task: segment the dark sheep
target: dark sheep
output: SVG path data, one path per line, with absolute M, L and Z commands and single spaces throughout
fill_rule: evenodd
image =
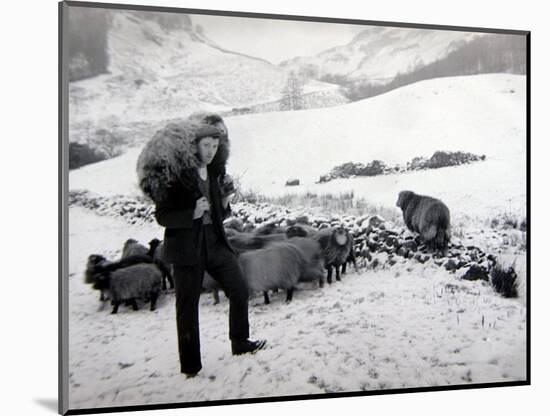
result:
M 153 258 L 155 262 L 159 265 L 163 273 L 162 286 L 163 290 L 167 290 L 167 286 L 166 281 L 168 281 L 170 285 L 170 289 L 174 289 L 174 283 L 171 270 L 172 269 L 171 265 L 167 260 L 165 256 L 164 247 L 164 242 L 155 238 L 149 242 L 149 249 L 147 255 Z
M 208 291 L 212 292 L 214 301 L 214 304 L 219 304 L 220 300 L 219 295 L 219 290 L 221 290 L 221 287 L 217 281 L 207 272 L 205 272 L 203 278 L 202 288 L 207 291 Z
M 95 274 L 96 267 L 103 264 L 108 263 L 106 259 L 102 256 L 97 254 L 93 254 L 88 257 L 84 278 L 84 284 L 90 284 L 94 283 L 93 275 Z M 106 292 L 100 290 L 100 297 L 99 299 L 101 303 L 107 300 Z
M 419 195 L 411 191 L 400 191 L 396 204 L 402 211 L 405 224 L 409 230 L 419 233 L 427 245 L 433 249 L 446 249 L 451 237 L 450 214 L 448 207 L 443 202 L 438 199 L 427 196 Z
M 123 248 L 121 258 L 123 258 L 128 257 L 134 255 L 147 255 L 149 251 L 147 248 L 134 239 L 131 238 L 125 241 Z
M 318 241 L 310 238 L 298 237 L 293 237 L 288 239 L 288 243 L 293 244 L 301 250 L 305 260 L 305 267 L 299 278 L 300 282 L 318 281 L 324 277 L 324 259 L 321 247 Z
M 244 252 L 262 248 L 271 243 L 281 241 L 286 239 L 286 235 L 281 233 L 273 234 L 261 234 L 238 232 L 233 230 L 226 234 L 229 242 L 233 248 L 238 254 Z
M 254 234 L 259 235 L 281 234 L 284 234 L 286 231 L 286 227 L 282 227 L 278 225 L 274 222 L 270 222 L 260 226 L 253 231 Z
M 269 244 L 282 241 L 287 240 L 287 237 L 285 233 L 275 233 L 273 234 L 265 235 L 261 235 L 255 236 L 256 241 L 262 246 L 260 247 L 264 247 Z
M 239 232 L 243 232 L 244 227 L 244 223 L 241 219 L 236 217 L 232 217 L 224 221 L 224 228 L 228 229 L 232 229 Z
M 308 225 L 298 223 L 288 227 L 285 233 L 287 238 L 298 237 L 312 237 L 316 235 L 318 231 L 314 228 Z
M 88 284 L 92 284 L 94 282 L 93 277 L 95 273 L 95 269 L 97 266 L 107 262 L 104 256 L 96 254 L 93 254 L 88 257 L 84 278 L 84 283 Z
M 349 237 L 351 241 L 351 248 L 347 257 L 345 261 L 341 266 L 341 274 L 345 274 L 347 270 L 347 265 L 349 264 L 353 264 L 355 270 L 357 271 L 356 253 L 355 246 L 355 241 L 353 235 L 349 232 Z
M 274 242 L 286 240 L 286 234 L 269 234 L 241 233 L 234 230 L 228 230 L 227 236 L 228 240 L 232 247 L 238 255 L 249 251 L 261 249 Z M 219 287 L 213 279 L 206 278 L 206 283 L 203 287 L 213 292 L 215 304 L 219 303 L 219 297 L 218 293 Z M 269 298 L 266 290 L 263 297 L 266 299 L 266 303 L 269 303 Z
M 286 301 L 291 302 L 296 284 L 301 280 L 316 280 L 323 277 L 323 273 L 319 246 L 316 258 L 314 254 L 316 242 L 311 241 L 307 242 L 294 240 L 269 243 L 265 248 L 242 253 L 239 258 L 239 262 L 251 294 L 263 291 L 265 303 L 269 303 L 268 291 L 281 288 L 287 291 Z
M 126 267 L 130 265 L 141 263 L 152 263 L 153 259 L 145 255 L 135 255 L 127 257 L 116 262 L 107 261 L 106 258 L 101 255 L 93 254 L 88 257 L 85 273 L 85 277 L 84 282 L 87 284 L 92 284 L 95 282 L 93 276 L 98 273 L 103 272 L 110 272 L 120 268 Z M 99 300 L 102 302 L 107 300 L 107 291 L 100 291 L 100 296 Z
M 233 249 L 238 253 L 250 250 L 262 248 L 266 243 L 257 235 L 253 233 L 245 232 L 240 232 L 233 230 L 226 230 L 226 234 L 229 242 Z
M 97 284 L 98 276 L 102 274 L 109 274 L 114 271 L 138 264 L 153 264 L 163 273 L 165 272 L 164 265 L 148 255 L 132 255 L 117 261 L 108 261 L 103 255 L 93 254 L 88 257 L 87 266 L 85 272 L 85 284 Z M 100 289 L 100 301 L 104 301 L 108 300 L 106 295 L 109 293 L 109 290 L 104 290 Z
M 154 263 L 156 264 L 155 260 L 151 256 L 147 255 L 132 255 L 124 258 L 117 261 L 107 261 L 104 257 L 100 255 L 94 254 L 89 257 L 88 266 L 91 268 L 86 270 L 87 275 L 91 274 L 93 276 L 94 274 L 101 273 L 110 272 L 133 265 L 144 263 L 150 264 Z M 90 258 L 96 259 L 95 263 L 91 262 Z M 93 263 L 95 267 L 90 267 Z M 86 283 L 94 283 L 89 281 Z
M 150 300 L 151 304 L 150 308 L 151 312 L 155 309 L 156 303 L 160 290 L 162 279 L 162 274 L 158 266 L 152 262 L 149 256 L 144 257 L 150 261 L 122 266 L 126 263 L 116 262 L 109 262 L 103 261 L 92 267 L 92 270 L 87 270 L 86 276 L 88 281 L 93 284 L 93 288 L 105 292 L 109 292 L 113 306 L 112 314 L 116 314 L 119 306 L 121 302 L 126 301 L 130 303 L 134 310 L 138 310 L 137 299 Z M 134 256 L 130 256 L 123 261 L 136 261 L 140 259 Z
M 350 252 L 353 252 L 353 248 L 351 234 L 342 226 L 322 229 L 314 236 L 314 239 L 319 242 L 323 252 L 324 264 L 327 271 L 327 281 L 330 285 L 332 282 L 332 269 L 334 268 L 336 272 L 336 280 L 340 281 L 340 266 L 344 264 L 350 255 Z M 319 281 L 320 287 L 324 287 L 324 280 L 322 277 Z

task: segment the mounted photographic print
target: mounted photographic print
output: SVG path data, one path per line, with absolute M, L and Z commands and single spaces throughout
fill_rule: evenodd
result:
M 526 385 L 530 383 L 529 223 L 529 32 L 338 19 L 62 1 L 59 6 L 60 42 L 60 413 L 68 414 L 432 391 L 436 390 Z

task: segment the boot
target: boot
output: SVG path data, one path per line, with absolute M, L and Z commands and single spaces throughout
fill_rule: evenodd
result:
M 266 345 L 266 340 L 259 340 L 255 341 L 249 340 L 232 340 L 231 345 L 232 343 L 232 355 L 239 355 L 249 353 L 254 353 L 259 350 L 263 349 Z

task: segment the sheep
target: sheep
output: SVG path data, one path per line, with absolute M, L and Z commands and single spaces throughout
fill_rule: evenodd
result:
M 100 265 L 107 263 L 107 260 L 102 256 L 97 254 L 93 254 L 88 257 L 84 278 L 84 284 L 90 284 L 94 283 L 93 275 L 94 275 L 96 268 Z M 106 294 L 104 291 L 100 291 L 100 296 L 99 301 L 103 302 L 107 300 Z
M 287 238 L 296 237 L 312 237 L 317 234 L 317 230 L 309 225 L 297 223 L 297 224 L 288 227 L 285 233 Z
M 167 261 L 165 256 L 164 249 L 164 242 L 155 238 L 149 242 L 149 249 L 147 254 L 159 265 L 163 273 L 162 286 L 163 290 L 167 290 L 166 279 L 170 285 L 170 289 L 174 289 L 174 282 L 172 277 L 171 266 Z
M 353 235 L 349 232 L 349 237 L 351 241 L 351 247 L 348 255 L 345 261 L 341 266 L 341 274 L 345 274 L 347 269 L 347 264 L 351 263 L 352 264 L 353 264 L 355 270 L 357 271 L 356 253 L 355 248 L 355 241 Z
M 450 218 L 450 213 L 448 208 L 443 202 L 438 199 L 427 196 L 419 195 L 411 191 L 400 191 L 396 205 L 402 210 L 404 221 L 408 229 L 421 235 L 427 245 L 433 249 L 446 249 L 450 240 L 451 235 Z
M 93 288 L 102 292 L 109 291 L 114 306 L 111 313 L 116 314 L 122 301 L 130 302 L 134 310 L 138 310 L 137 299 L 151 300 L 150 310 L 154 312 L 162 281 L 162 273 L 156 264 L 153 264 L 151 259 L 146 256 L 151 262 L 141 262 L 127 266 L 121 267 L 120 263 L 107 263 L 102 266 L 101 263 L 89 271 L 89 281 L 93 284 Z M 130 259 L 137 259 L 132 257 L 127 257 Z
M 264 247 L 271 242 L 275 241 L 279 241 L 287 237 L 283 234 L 266 235 L 262 234 L 258 235 L 254 233 L 246 232 L 240 232 L 230 228 L 225 229 L 227 238 L 231 246 L 238 256 L 239 255 L 248 251 L 260 249 Z M 219 291 L 221 288 L 217 282 L 207 273 L 205 273 L 203 284 L 203 289 L 213 292 L 214 304 L 219 304 Z
M 134 239 L 131 238 L 125 241 L 123 248 L 121 258 L 123 258 L 134 255 L 147 255 L 149 250 L 144 246 Z
M 219 295 L 219 291 L 221 287 L 217 281 L 207 272 L 205 270 L 204 274 L 202 286 L 203 289 L 212 292 L 215 305 L 219 304 L 220 300 Z
M 288 239 L 288 243 L 296 245 L 301 251 L 305 260 L 305 267 L 299 278 L 300 282 L 316 281 L 324 277 L 324 260 L 321 247 L 319 243 L 313 239 L 300 237 L 293 237 Z
M 243 232 L 244 226 L 244 225 L 243 221 L 239 218 L 235 217 L 227 218 L 224 222 L 224 228 L 228 229 L 232 229 L 239 232 Z
M 282 227 L 280 226 L 275 222 L 270 222 L 265 224 L 264 224 L 254 230 L 253 233 L 256 235 L 263 235 L 280 234 L 284 234 L 286 230 L 286 227 Z
M 345 263 L 353 248 L 352 241 L 350 234 L 345 228 L 340 226 L 341 227 L 333 227 L 320 230 L 313 238 L 318 241 L 323 251 L 324 263 L 327 273 L 327 281 L 330 285 L 332 282 L 332 269 L 335 268 L 336 274 L 336 280 L 340 281 L 340 266 Z M 322 277 L 319 281 L 320 288 L 324 286 L 324 280 Z
M 84 282 L 87 284 L 95 284 L 97 281 L 98 275 L 103 274 L 108 274 L 116 270 L 139 264 L 155 264 L 162 272 L 162 264 L 160 264 L 148 255 L 132 255 L 117 261 L 108 261 L 104 256 L 97 254 L 93 254 L 88 257 Z M 100 289 L 100 301 L 102 302 L 108 300 L 106 294 L 110 291 Z
M 93 276 L 99 273 L 106 273 L 114 271 L 118 269 L 141 263 L 156 263 L 154 259 L 147 255 L 133 255 L 125 257 L 117 261 L 109 261 L 101 255 L 95 254 L 89 255 L 87 266 L 85 273 L 85 283 L 94 283 Z
M 313 241 L 306 242 L 303 238 L 296 237 L 289 241 L 282 241 L 270 243 L 264 248 L 242 253 L 239 257 L 239 262 L 250 293 L 263 292 L 265 304 L 271 303 L 267 291 L 281 288 L 287 291 L 286 303 L 292 302 L 294 288 L 299 281 L 322 279 L 323 275 L 320 252 L 320 247 Z
M 278 242 L 282 241 L 287 240 L 287 237 L 285 233 L 276 233 L 272 234 L 264 235 L 259 235 L 255 236 L 255 241 L 262 247 L 264 247 L 269 244 L 274 242 Z
M 228 236 L 228 240 L 239 256 L 241 256 L 245 253 L 254 252 L 260 249 L 266 248 L 278 243 L 284 241 L 297 246 L 301 253 L 302 258 L 305 259 L 305 267 L 302 274 L 299 277 L 300 281 L 306 281 L 317 280 L 323 277 L 322 266 L 316 267 L 322 259 L 320 246 L 318 242 L 307 238 L 295 237 L 288 239 L 285 234 L 257 235 L 250 233 L 242 233 L 232 230 Z M 215 304 L 219 303 L 219 298 L 218 291 L 221 287 L 206 271 L 203 282 L 203 288 L 207 290 L 213 291 Z M 278 287 L 274 287 L 270 289 L 263 290 L 265 303 L 269 304 L 270 302 L 267 290 L 277 291 Z M 287 296 L 291 301 L 293 293 L 287 290 Z
M 235 251 L 239 255 L 246 252 L 263 248 L 270 243 L 285 240 L 286 238 L 285 234 L 258 234 L 247 232 L 239 232 L 233 229 L 226 228 L 226 235 L 231 246 Z M 206 272 L 202 287 L 213 292 L 214 300 L 215 304 L 219 303 L 219 296 L 218 292 L 220 288 L 219 284 L 210 276 Z
M 281 241 L 286 239 L 286 235 L 281 233 L 273 234 L 259 234 L 243 232 L 232 230 L 228 232 L 226 231 L 227 239 L 232 247 L 238 254 L 246 251 L 263 248 L 269 243 Z
M 256 235 L 252 233 L 248 232 L 240 232 L 233 230 L 230 231 L 226 230 L 226 234 L 228 241 L 233 249 L 238 253 L 236 254 L 249 250 L 261 248 L 265 245 L 263 241 Z

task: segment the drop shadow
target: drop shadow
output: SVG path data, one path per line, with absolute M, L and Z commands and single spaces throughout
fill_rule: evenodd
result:
M 54 398 L 40 398 L 38 399 L 34 399 L 35 403 L 36 403 L 49 410 L 57 414 L 58 412 L 58 400 Z

